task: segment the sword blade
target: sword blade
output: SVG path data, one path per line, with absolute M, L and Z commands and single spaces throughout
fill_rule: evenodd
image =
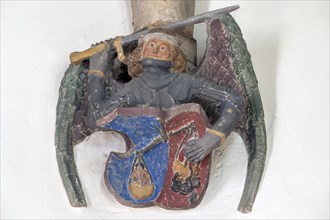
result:
M 233 5 L 235 6 L 231 6 L 219 9 L 204 13 L 194 16 L 175 22 L 166 24 L 159 26 L 159 28 L 166 29 L 171 29 L 171 30 L 175 29 L 182 28 L 195 24 L 201 23 L 207 20 L 215 18 L 219 16 L 220 14 L 229 13 L 238 9 L 239 9 L 239 5 Z M 150 30 L 151 29 L 145 29 L 126 36 L 123 36 L 122 41 L 122 45 L 125 46 L 132 43 L 137 41 L 141 35 L 143 35 L 147 34 Z

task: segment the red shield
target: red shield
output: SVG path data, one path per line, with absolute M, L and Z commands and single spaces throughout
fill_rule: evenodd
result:
M 198 205 L 201 201 L 207 188 L 211 163 L 211 156 L 209 155 L 203 160 L 196 164 L 191 163 L 187 161 L 183 154 L 183 150 L 186 144 L 189 140 L 201 138 L 204 134 L 206 130 L 206 125 L 208 125 L 208 121 L 202 108 L 196 104 L 185 104 L 173 108 L 167 112 L 167 118 L 165 121 L 165 129 L 169 139 L 169 161 L 163 189 L 156 201 L 161 206 L 168 209 L 185 209 L 192 208 Z

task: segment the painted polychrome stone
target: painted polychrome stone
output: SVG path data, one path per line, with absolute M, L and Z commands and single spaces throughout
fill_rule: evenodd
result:
M 71 204 L 76 207 L 87 206 L 74 159 L 74 146 L 96 131 L 116 131 L 123 135 L 127 148 L 125 153 L 112 152 L 107 162 L 105 172 L 105 182 L 110 191 L 120 203 L 131 207 L 159 206 L 166 209 L 187 209 L 195 207 L 200 203 L 208 185 L 212 151 L 221 145 L 232 132 L 237 132 L 242 138 L 248 153 L 247 173 L 243 193 L 238 210 L 244 213 L 251 211 L 262 176 L 266 157 L 267 142 L 262 103 L 258 88 L 258 84 L 251 61 L 251 57 L 238 25 L 229 13 L 239 8 L 235 6 L 217 10 L 159 27 L 142 30 L 127 36 L 109 39 L 82 52 L 75 52 L 70 55 L 71 63 L 62 80 L 57 108 L 56 129 L 56 154 L 61 176 Z M 201 22 L 206 22 L 207 44 L 204 58 L 198 66 L 192 62 L 188 62 L 184 53 L 181 39 L 178 34 L 178 29 Z
M 197 104 L 185 104 L 166 110 L 151 107 L 123 108 L 118 108 L 105 118 L 102 122 L 105 128 L 113 130 L 122 134 L 126 140 L 127 146 L 127 153 L 118 153 L 112 152 L 109 157 L 106 167 L 105 176 L 105 181 L 109 189 L 121 203 L 131 206 L 140 207 L 154 205 L 161 206 L 168 209 L 185 209 L 194 207 L 200 203 L 206 190 L 209 174 L 211 157 L 209 156 L 200 162 L 195 164 L 187 161 L 183 153 L 183 149 L 188 140 L 200 138 L 205 133 L 205 129 L 208 122 L 205 114 L 202 108 Z

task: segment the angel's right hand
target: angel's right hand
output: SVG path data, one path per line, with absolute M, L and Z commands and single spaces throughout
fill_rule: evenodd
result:
M 118 58 L 121 62 L 124 62 L 125 58 L 124 51 L 123 53 L 122 40 L 122 36 L 118 36 L 114 39 L 113 44 L 117 52 Z
M 221 141 L 220 137 L 211 133 L 207 132 L 200 139 L 196 139 L 190 140 L 186 143 L 186 145 L 184 149 L 184 154 L 188 161 L 195 163 L 196 163 L 202 160 L 208 155 L 217 147 L 219 146 Z

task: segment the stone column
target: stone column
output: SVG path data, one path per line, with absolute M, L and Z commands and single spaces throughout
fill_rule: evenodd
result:
M 195 9 L 195 0 L 131 0 L 132 15 L 133 27 L 135 32 L 143 28 L 148 27 L 156 27 L 160 25 L 168 23 L 177 21 L 194 15 Z M 181 48 L 188 60 L 191 64 L 196 65 L 196 56 L 197 50 L 196 45 L 196 41 L 193 37 L 193 26 L 184 28 L 178 31 L 181 37 L 182 43 Z

